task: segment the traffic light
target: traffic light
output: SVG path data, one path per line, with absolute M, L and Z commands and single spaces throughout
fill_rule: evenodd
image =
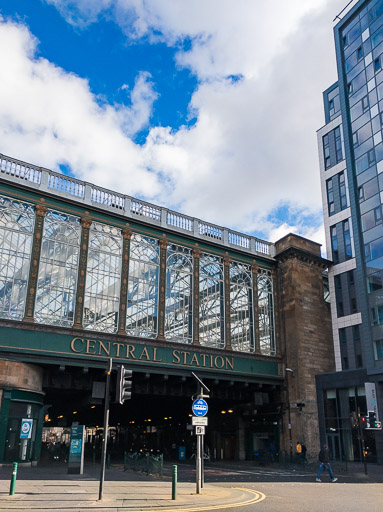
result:
M 368 428 L 373 429 L 379 429 L 379 431 L 382 427 L 381 422 L 379 421 L 377 421 L 376 414 L 375 412 L 369 411 L 368 414 L 368 424 L 369 422 Z
M 368 425 L 367 424 L 367 420 L 365 416 L 360 416 L 359 419 L 360 423 L 360 427 L 363 429 L 366 429 Z
M 125 369 L 122 364 L 118 369 L 117 375 L 116 390 L 116 402 L 122 404 L 127 400 L 131 399 L 132 379 L 131 381 L 133 372 L 130 370 Z
M 375 428 L 376 419 L 376 415 L 375 412 L 369 411 L 368 414 L 368 418 L 369 428 Z

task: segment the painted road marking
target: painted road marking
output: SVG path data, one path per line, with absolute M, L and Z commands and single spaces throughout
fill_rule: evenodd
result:
M 142 512 L 196 512 L 208 510 L 217 510 L 230 508 L 234 508 L 246 506 L 263 501 L 266 497 L 266 495 L 259 491 L 255 491 L 251 489 L 238 487 L 233 487 L 233 489 L 244 491 L 254 495 L 254 497 L 241 503 L 237 503 L 218 505 L 205 506 L 188 508 L 153 509 L 153 508 L 147 510 L 139 509 Z

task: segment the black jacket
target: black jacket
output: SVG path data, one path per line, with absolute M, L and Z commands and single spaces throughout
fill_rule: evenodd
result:
M 330 459 L 329 449 L 321 449 L 319 453 L 319 461 L 322 463 L 328 463 Z

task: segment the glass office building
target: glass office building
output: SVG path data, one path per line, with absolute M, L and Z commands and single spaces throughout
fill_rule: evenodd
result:
M 329 443 L 336 458 L 360 461 L 362 444 L 354 419 L 358 412 L 363 415 L 371 411 L 383 420 L 383 221 L 382 214 L 383 192 L 383 0 L 357 1 L 338 16 L 334 30 L 338 76 L 338 81 L 324 92 L 325 126 L 318 131 L 318 138 L 324 217 L 328 257 L 334 264 L 329 273 L 336 372 L 318 377 L 317 382 L 321 425 L 321 440 Z M 381 430 L 366 430 L 363 435 L 368 460 L 383 463 L 383 438 Z M 375 396 L 370 396 L 371 385 L 365 383 L 373 383 Z

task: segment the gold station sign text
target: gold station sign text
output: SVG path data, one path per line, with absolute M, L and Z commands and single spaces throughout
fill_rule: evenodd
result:
M 118 342 L 107 342 L 95 339 L 89 339 L 76 337 L 72 339 L 70 347 L 73 353 L 97 356 L 120 358 L 131 361 L 168 364 L 191 367 L 196 367 L 216 369 L 234 370 L 234 357 L 221 356 L 176 349 L 170 349 L 166 347 L 157 347 L 136 345 Z

